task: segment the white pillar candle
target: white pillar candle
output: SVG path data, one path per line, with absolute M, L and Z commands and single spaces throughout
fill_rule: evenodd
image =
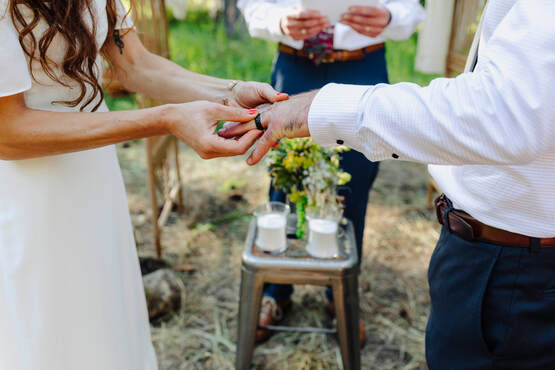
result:
M 338 247 L 337 240 L 338 222 L 326 219 L 309 219 L 309 243 L 307 250 L 310 255 L 321 258 L 332 258 L 338 256 Z
M 284 213 L 268 212 L 270 213 L 262 214 L 257 216 L 257 238 L 255 243 L 258 248 L 264 251 L 271 252 L 282 252 L 287 248 L 286 231 L 286 214 Z

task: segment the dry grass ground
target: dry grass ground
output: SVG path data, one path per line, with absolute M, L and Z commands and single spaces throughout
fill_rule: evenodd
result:
M 153 325 L 152 332 L 161 370 L 196 369 L 233 369 L 237 322 L 240 258 L 252 207 L 266 200 L 269 181 L 263 166 L 248 168 L 241 157 L 203 162 L 189 149 L 183 148 L 181 155 L 186 207 L 185 216 L 172 215 L 169 225 L 164 231 L 164 258 L 173 265 L 181 265 L 185 271 L 182 276 L 187 289 L 186 303 L 181 311 L 166 321 Z M 363 369 L 425 369 L 424 334 L 429 305 L 426 277 L 428 260 L 439 233 L 431 211 L 425 209 L 427 175 L 425 166 L 398 162 L 383 163 L 380 175 L 372 192 L 368 212 L 360 286 L 361 317 L 367 328 L 368 342 L 362 351 Z M 341 369 L 339 351 L 335 338 L 321 334 L 302 334 L 280 333 L 255 349 L 254 369 Z M 119 148 L 120 159 L 127 186 L 130 205 L 140 256 L 154 256 L 146 187 L 143 145 L 136 142 L 126 149 Z M 323 308 L 325 300 L 322 288 L 303 286 L 296 288 L 292 313 L 285 322 L 297 325 L 330 325 Z

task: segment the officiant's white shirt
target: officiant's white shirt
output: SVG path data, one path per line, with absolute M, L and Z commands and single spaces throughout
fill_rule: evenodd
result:
M 334 48 L 340 50 L 354 50 L 391 40 L 404 40 L 411 36 L 417 27 L 425 18 L 425 12 L 418 0 L 379 0 L 392 14 L 391 22 L 379 36 L 375 38 L 365 36 L 355 31 L 349 26 L 340 23 L 336 24 L 334 32 Z M 296 49 L 302 49 L 304 41 L 296 41 L 282 33 L 280 23 L 282 18 L 295 12 L 293 6 L 300 6 L 300 0 L 239 0 L 238 6 L 242 11 L 246 20 L 251 36 L 275 42 L 280 42 Z
M 323 88 L 312 104 L 309 115 L 309 129 L 315 141 L 323 145 L 333 145 L 340 139 L 375 162 L 392 158 L 434 164 L 428 169 L 441 188 L 458 206 L 485 224 L 534 237 L 555 237 L 555 29 L 553 20 L 555 0 L 490 0 L 485 17 L 476 70 L 453 79 L 438 78 L 425 88 L 407 82 L 395 85 L 357 86 L 330 84 Z

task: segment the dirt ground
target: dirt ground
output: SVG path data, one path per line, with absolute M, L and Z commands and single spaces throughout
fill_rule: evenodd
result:
M 196 369 L 233 369 L 237 323 L 240 258 L 252 208 L 266 200 L 269 181 L 264 166 L 247 167 L 243 158 L 202 161 L 190 149 L 182 147 L 181 156 L 186 211 L 184 215 L 172 214 L 163 234 L 164 259 L 174 266 L 180 266 L 187 291 L 186 304 L 179 313 L 164 321 L 153 324 L 152 334 L 161 370 Z M 424 165 L 398 162 L 385 162 L 371 194 L 366 223 L 364 253 L 359 281 L 361 318 L 366 326 L 368 341 L 362 352 L 362 369 L 425 369 L 424 348 L 424 335 L 429 306 L 426 273 L 429 258 L 440 232 L 432 212 L 426 209 L 427 172 Z M 279 333 L 255 349 L 253 369 L 341 369 L 341 359 L 336 339 L 332 335 Z M 117 147 L 126 183 L 139 254 L 143 256 L 154 256 L 145 168 L 145 154 L 142 142 L 134 142 L 127 148 Z M 293 309 L 285 324 L 319 326 L 330 325 L 330 320 L 323 309 L 326 301 L 322 287 L 298 286 L 293 297 Z

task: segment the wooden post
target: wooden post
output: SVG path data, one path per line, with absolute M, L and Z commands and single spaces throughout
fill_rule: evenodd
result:
M 184 209 L 181 185 L 178 140 L 173 136 L 163 136 L 146 139 L 146 149 L 149 185 L 152 213 L 152 220 L 154 235 L 154 241 L 158 258 L 162 257 L 161 231 L 167 220 L 176 201 L 180 212 Z M 169 59 L 168 24 L 164 0 L 134 0 L 133 16 L 140 37 L 143 43 L 148 50 Z M 142 108 L 151 107 L 159 104 L 151 99 L 141 96 L 137 96 L 138 105 Z
M 227 36 L 230 37 L 233 35 L 236 23 L 239 18 L 239 11 L 237 7 L 237 0 L 224 0 L 224 13 L 226 29 Z
M 447 59 L 447 76 L 454 77 L 463 72 L 465 67 L 467 57 L 473 41 L 475 32 L 474 26 L 478 24 L 480 16 L 485 6 L 487 0 L 456 0 L 453 16 L 453 24 L 449 51 Z M 442 191 L 430 176 L 428 187 L 427 203 L 429 208 L 433 208 L 433 201 L 435 193 L 439 193 Z
M 453 23 L 450 46 L 447 63 L 447 76 L 455 76 L 463 72 L 465 65 L 467 56 L 471 46 L 475 31 L 473 27 L 478 24 L 479 18 L 487 0 L 456 0 L 453 18 Z

